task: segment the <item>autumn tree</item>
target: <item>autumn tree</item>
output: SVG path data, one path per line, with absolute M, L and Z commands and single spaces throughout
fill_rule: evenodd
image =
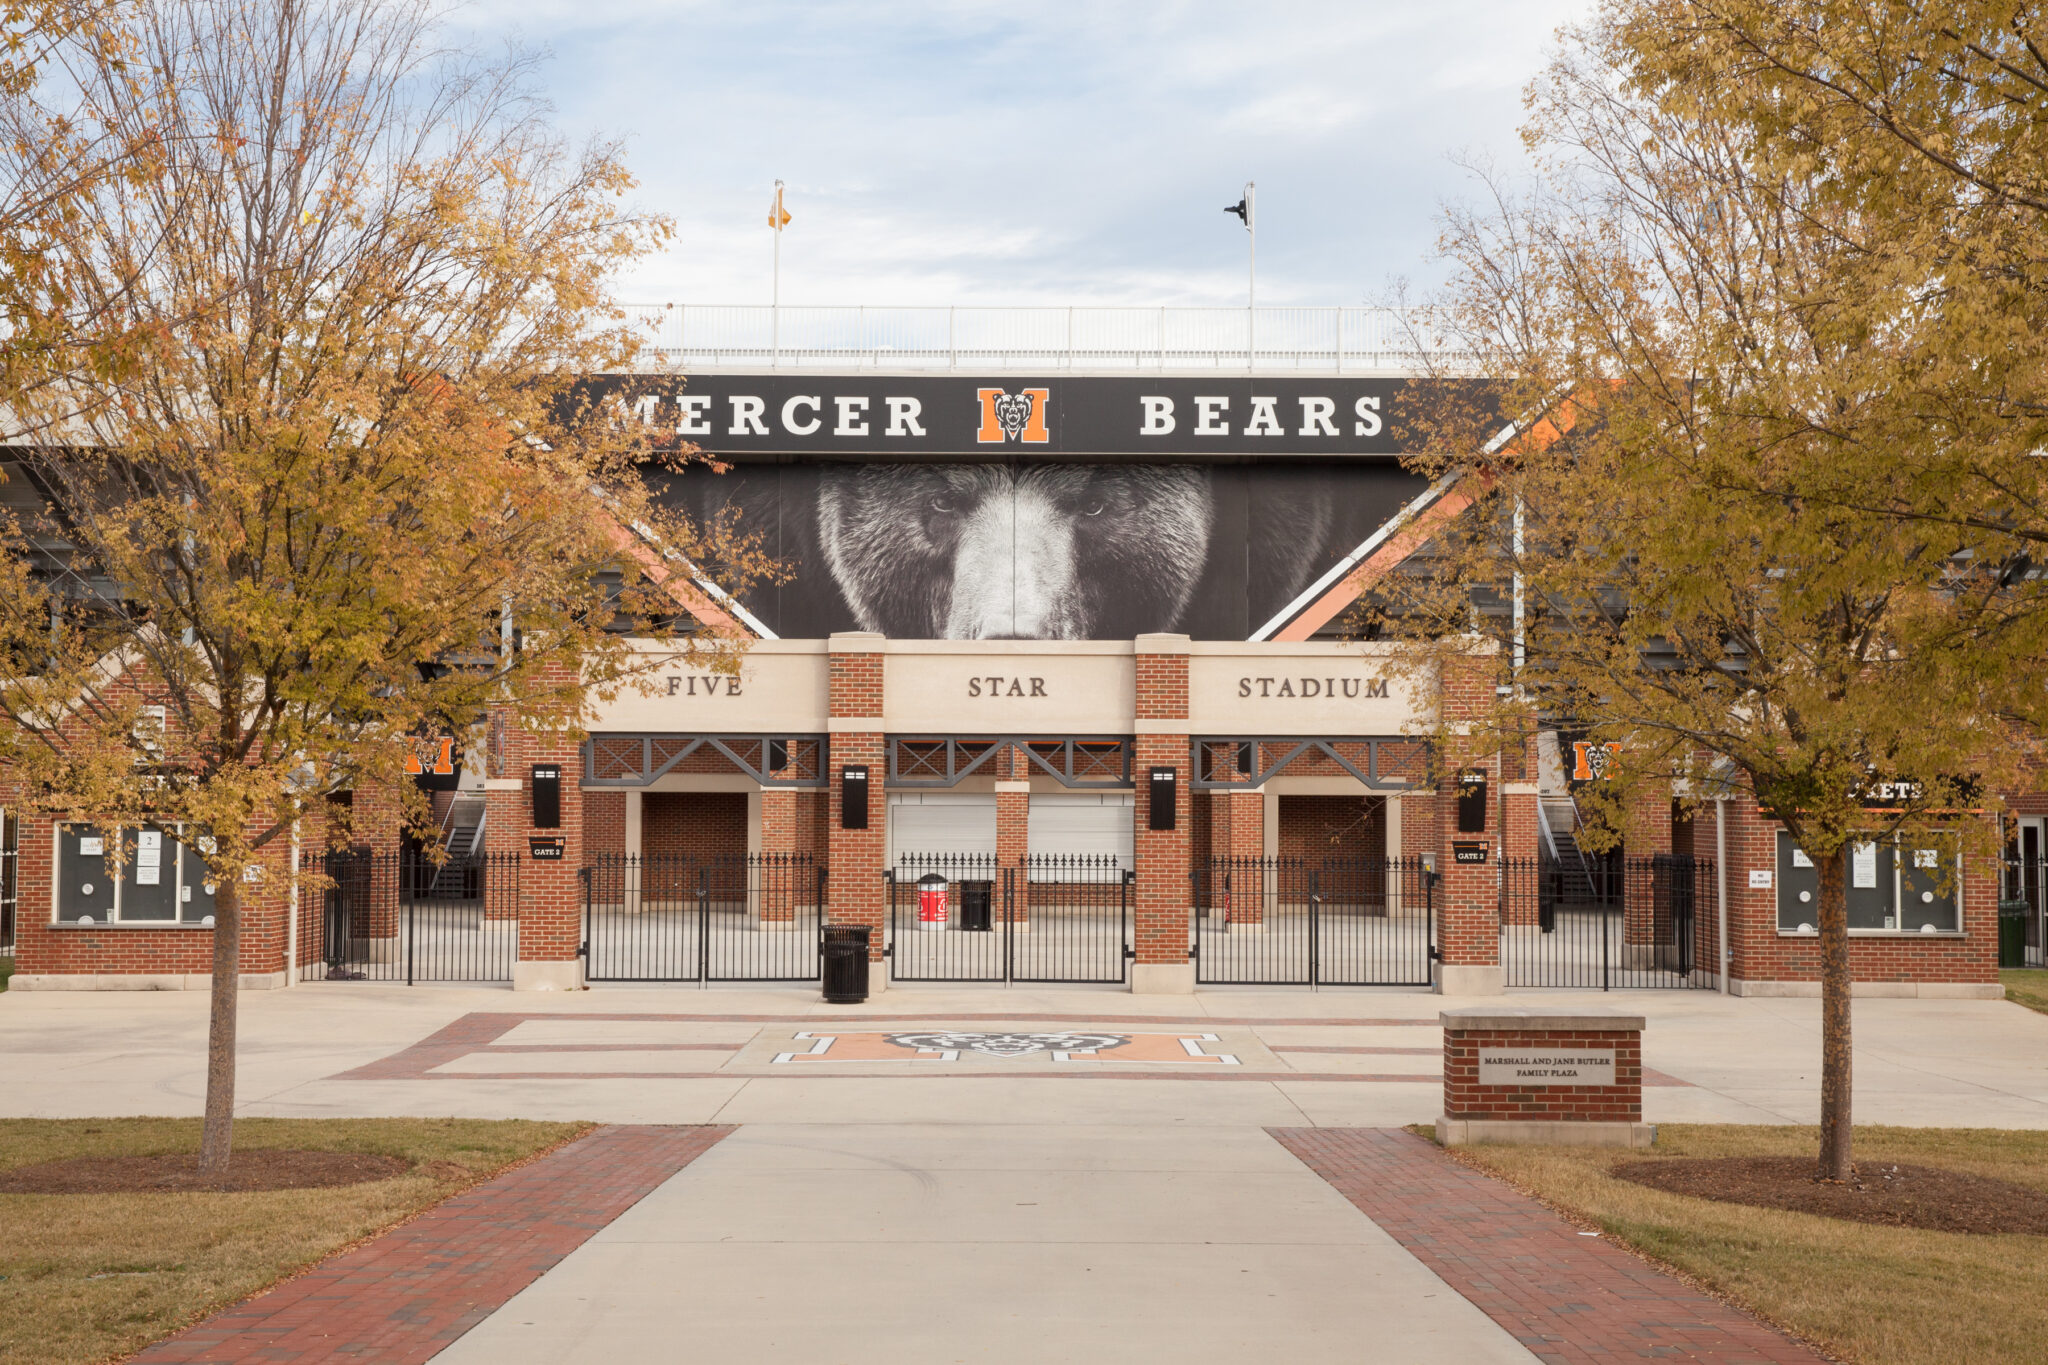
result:
M 1821 1176 L 1841 1180 L 1852 1174 L 1851 983 L 1844 851 L 1896 836 L 1940 848 L 1985 847 L 1984 821 L 1953 818 L 2017 776 L 2009 710 L 2041 677 L 2039 659 L 2012 648 L 2012 565 L 2025 551 L 2023 534 L 1996 518 L 1917 515 L 1907 493 L 1956 452 L 1916 402 L 1944 305 L 1924 262 L 1887 246 L 1886 228 L 1824 191 L 1814 176 L 1758 157 L 1753 126 L 1727 112 L 1713 90 L 1644 79 L 1626 21 L 1639 8 L 1619 3 L 1567 38 L 1531 91 L 1526 136 L 1537 162 L 1530 184 L 1489 179 L 1490 204 L 1448 214 L 1443 246 L 1456 271 L 1442 315 L 1496 386 L 1487 411 L 1419 410 L 1444 455 L 1418 461 L 1433 475 L 1462 465 L 1483 499 L 1434 537 L 1429 572 L 1386 583 L 1371 608 L 1377 628 L 1404 639 L 1410 667 L 1433 668 L 1487 638 L 1514 664 L 1487 728 L 1505 738 L 1540 720 L 1619 747 L 1594 804 L 1610 838 L 1635 800 L 1701 797 L 1732 781 L 1746 787 L 1817 865 L 1823 1025 Z
M 326 795 L 382 784 L 425 813 L 402 768 L 410 735 L 474 731 L 490 705 L 512 703 L 527 724 L 575 729 L 589 689 L 616 690 L 665 657 L 731 670 L 743 642 L 722 620 L 698 562 L 719 562 L 735 587 L 761 564 L 750 546 L 681 522 L 650 497 L 642 470 L 678 459 L 648 452 L 622 410 L 586 397 L 582 375 L 634 369 L 625 397 L 679 386 L 637 362 L 637 338 L 607 291 L 612 271 L 667 238 L 667 223 L 624 206 L 632 183 L 614 144 L 569 147 L 547 126 L 525 57 L 487 59 L 442 47 L 427 5 L 411 0 L 151 0 L 121 13 L 125 64 L 108 64 L 99 45 L 57 43 L 45 78 L 74 84 L 83 137 L 140 148 L 136 173 L 90 186 L 61 220 L 40 224 L 44 289 L 85 323 L 35 358 L 12 420 L 42 437 L 22 462 L 47 511 L 0 526 L 0 707 L 10 721 L 1 753 L 31 810 L 196 843 L 217 882 L 203 1172 L 227 1168 L 233 1107 L 240 895 L 245 878 L 282 877 L 293 823 Z M 18 123 L 4 140 L 14 171 L 33 154 Z M 658 650 L 628 642 L 622 624 L 661 641 Z

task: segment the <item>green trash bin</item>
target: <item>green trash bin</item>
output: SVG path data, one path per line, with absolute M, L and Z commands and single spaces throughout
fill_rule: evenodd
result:
M 1999 952 L 1998 965 L 2002 968 L 2016 968 L 2025 966 L 2026 922 L 2032 908 L 2026 900 L 2001 900 L 1999 904 Z

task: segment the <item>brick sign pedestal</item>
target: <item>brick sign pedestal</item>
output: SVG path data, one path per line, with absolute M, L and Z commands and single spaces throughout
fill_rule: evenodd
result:
M 1486 1142 L 1556 1145 L 1650 1147 L 1655 1129 L 1642 1121 L 1641 1016 L 1488 1009 L 1444 1011 L 1444 1112 L 1437 1125 L 1437 1139 L 1446 1146 Z

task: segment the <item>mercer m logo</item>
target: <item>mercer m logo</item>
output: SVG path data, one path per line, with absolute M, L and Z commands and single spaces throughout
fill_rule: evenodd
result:
M 1023 389 L 1013 396 L 1003 389 L 982 388 L 977 391 L 980 408 L 980 423 L 976 438 L 980 444 L 1002 443 L 1013 439 L 1022 443 L 1044 444 L 1050 441 L 1046 423 L 1049 389 L 1041 388 Z
M 1602 744 L 1585 741 L 1574 741 L 1572 745 L 1574 763 L 1571 775 L 1573 780 L 1582 781 L 1606 779 L 1611 762 L 1620 752 L 1622 746 L 1617 742 Z

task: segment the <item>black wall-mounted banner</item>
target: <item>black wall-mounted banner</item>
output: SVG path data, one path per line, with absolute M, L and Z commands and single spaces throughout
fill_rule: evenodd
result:
M 1413 415 L 1439 410 L 1444 395 L 1478 393 L 1476 383 L 1377 377 L 1273 377 L 1219 374 L 1211 377 L 1023 376 L 752 375 L 698 374 L 681 381 L 622 375 L 592 378 L 592 388 L 625 396 L 636 418 L 668 441 L 687 441 L 720 456 L 798 454 L 908 458 L 927 456 L 994 458 L 1075 455 L 1156 456 L 1399 456 L 1424 441 Z
M 530 772 L 530 798 L 532 823 L 535 828 L 558 828 L 561 824 L 561 769 L 559 765 L 532 765 Z
M 841 828 L 848 830 L 866 830 L 869 826 L 870 799 L 869 792 L 869 769 L 867 765 L 846 765 L 841 772 Z
M 1177 768 L 1168 766 L 1150 768 L 1149 774 L 1148 803 L 1149 829 L 1156 831 L 1173 831 L 1177 826 Z
M 1458 833 L 1484 833 L 1487 827 L 1488 785 L 1487 773 L 1482 769 L 1469 769 L 1460 773 L 1457 780 L 1456 827 Z

